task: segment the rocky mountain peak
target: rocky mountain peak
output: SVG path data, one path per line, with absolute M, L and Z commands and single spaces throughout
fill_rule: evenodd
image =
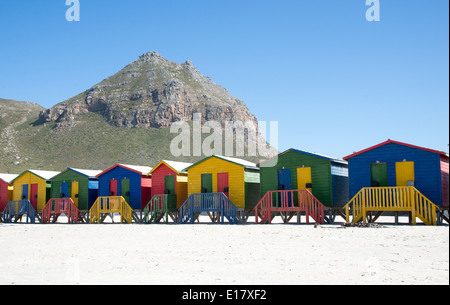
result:
M 139 55 L 139 60 L 146 62 L 152 62 L 163 61 L 167 61 L 166 59 L 161 56 L 158 52 L 154 51 L 150 51 L 150 52 L 144 54 L 140 56 Z
M 194 113 L 201 113 L 204 120 L 215 120 L 220 122 L 231 121 L 249 121 L 257 122 L 256 117 L 249 111 L 244 102 L 230 95 L 226 89 L 217 84 L 197 70 L 190 59 L 181 64 L 167 60 L 154 50 L 142 55 L 136 60 L 117 73 L 94 86 L 88 90 L 51 108 L 41 112 L 39 123 L 56 122 L 55 129 L 70 128 L 76 125 L 80 115 L 90 112 L 100 113 L 107 122 L 117 127 L 136 128 L 165 128 L 177 121 L 188 121 L 192 120 Z
M 192 61 L 188 60 L 183 64 L 183 65 L 187 67 L 187 68 L 194 69 L 195 69 L 195 67 Z

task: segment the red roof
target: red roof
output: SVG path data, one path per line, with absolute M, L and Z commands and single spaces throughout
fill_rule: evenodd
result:
M 389 140 L 379 144 L 366 149 L 355 153 L 351 155 L 347 156 L 342 159 L 347 160 L 353 157 L 366 152 L 385 145 L 390 144 L 392 143 L 406 146 L 431 152 L 446 156 L 448 157 L 447 153 L 445 152 L 434 150 L 417 146 L 392 140 L 389 139 Z

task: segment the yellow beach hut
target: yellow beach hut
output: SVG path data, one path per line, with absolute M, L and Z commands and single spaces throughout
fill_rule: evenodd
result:
M 60 173 L 55 171 L 33 170 L 27 170 L 21 174 L 15 179 L 11 182 L 14 188 L 13 191 L 13 201 L 25 200 L 29 200 L 32 205 L 36 210 L 36 211 L 40 212 L 44 209 L 47 202 L 50 198 L 51 186 L 51 178 L 52 178 Z
M 239 210 L 252 210 L 259 201 L 260 189 L 260 171 L 256 164 L 248 161 L 237 158 L 213 155 L 194 164 L 186 169 L 188 173 L 188 195 L 196 194 L 219 193 L 224 193 Z

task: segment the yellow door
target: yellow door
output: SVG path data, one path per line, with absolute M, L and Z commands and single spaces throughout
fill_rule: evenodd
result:
M 8 202 L 13 200 L 13 190 L 14 190 L 13 186 L 9 186 L 8 189 Z
M 408 181 L 415 181 L 414 162 L 400 162 L 396 163 L 396 185 L 399 186 L 408 186 Z
M 79 193 L 79 182 L 72 182 L 71 189 L 71 197 L 76 206 L 78 207 Z
M 309 167 L 305 167 L 303 168 L 298 168 L 297 171 L 297 186 L 299 190 L 306 189 L 307 189 L 311 192 L 312 192 L 312 188 L 311 187 L 312 183 L 311 172 L 311 168 Z

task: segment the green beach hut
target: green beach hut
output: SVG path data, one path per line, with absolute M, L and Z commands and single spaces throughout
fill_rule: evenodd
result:
M 100 170 L 90 170 L 69 168 L 52 178 L 51 198 L 71 198 L 80 211 L 88 211 L 96 200 L 98 196 L 98 178 L 95 176 L 103 172 Z
M 260 164 L 261 196 L 264 196 L 268 191 L 289 190 L 297 190 L 308 189 L 325 207 L 332 208 L 341 208 L 348 203 L 348 166 L 347 161 L 315 153 L 308 152 L 295 149 L 290 149 L 275 157 L 278 162 L 264 162 Z

